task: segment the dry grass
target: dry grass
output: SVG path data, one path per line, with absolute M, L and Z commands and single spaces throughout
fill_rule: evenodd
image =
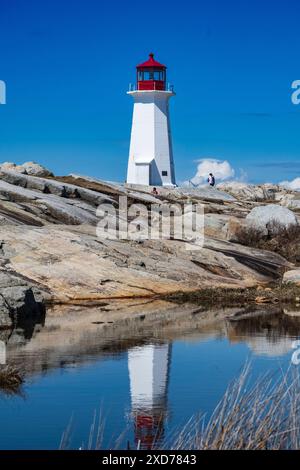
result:
M 7 365 L 3 365 L 5 366 L 0 366 L 0 391 L 4 392 L 6 394 L 15 394 L 20 392 L 20 389 L 23 382 L 23 379 L 19 371 L 14 367 Z
M 266 235 L 260 230 L 254 227 L 241 227 L 237 234 L 238 243 L 248 246 L 275 252 L 281 255 L 288 260 L 296 264 L 300 263 L 300 225 L 290 225 L 286 227 L 277 222 L 274 221 L 268 225 L 268 234 Z
M 83 441 L 80 447 L 80 450 L 99 450 L 103 449 L 103 440 L 106 422 L 106 418 L 104 416 L 101 407 L 99 411 L 94 410 L 92 422 L 90 428 L 88 437 L 87 442 Z M 69 423 L 67 427 L 64 431 L 62 435 L 60 443 L 59 450 L 66 450 L 72 448 L 72 439 L 74 420 L 72 415 Z M 125 435 L 128 429 L 125 429 L 118 438 L 114 440 L 112 448 L 115 450 L 120 448 L 125 439 Z
M 240 377 L 232 383 L 229 387 L 207 423 L 203 418 L 193 420 L 179 433 L 177 438 L 166 446 L 175 449 L 222 450 L 259 450 L 300 449 L 300 389 L 299 376 L 290 372 L 286 375 L 282 374 L 278 380 L 274 382 L 274 377 L 269 376 L 258 380 L 250 388 L 246 385 L 249 378 L 249 371 L 247 366 Z

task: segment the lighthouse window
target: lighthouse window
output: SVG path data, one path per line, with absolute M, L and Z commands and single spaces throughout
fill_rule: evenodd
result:
M 138 81 L 146 81 L 150 80 L 159 81 L 165 81 L 165 71 L 161 70 L 139 70 L 138 73 Z
M 162 171 L 162 176 L 168 176 L 168 172 L 166 171 Z
M 153 72 L 145 71 L 143 73 L 143 80 L 153 80 Z

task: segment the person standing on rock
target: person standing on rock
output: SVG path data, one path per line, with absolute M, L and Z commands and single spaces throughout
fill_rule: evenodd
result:
M 213 174 L 211 173 L 210 172 L 207 182 L 208 180 L 209 185 L 212 187 L 216 186 L 215 185 L 215 178 Z

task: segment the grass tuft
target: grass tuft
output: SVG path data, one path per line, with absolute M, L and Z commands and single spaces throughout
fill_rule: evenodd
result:
M 23 378 L 19 372 L 17 368 L 7 365 L 2 365 L 4 366 L 0 366 L 0 391 L 1 391 L 8 395 L 11 394 L 16 394 L 20 392 L 20 389 L 23 382 Z

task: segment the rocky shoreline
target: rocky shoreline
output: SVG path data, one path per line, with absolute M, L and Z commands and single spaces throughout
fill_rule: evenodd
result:
M 250 211 L 262 207 L 279 207 L 298 224 L 300 219 L 299 194 L 275 185 L 252 186 L 239 183 L 223 184 L 215 188 L 176 188 L 172 190 L 161 188 L 158 196 L 153 196 L 149 187 L 130 187 L 93 178 L 75 175 L 56 177 L 48 170 L 32 162 L 19 166 L 7 163 L 0 165 L 0 328 L 10 328 L 15 316 L 43 315 L 46 303 L 75 304 L 90 302 L 98 303 L 105 299 L 156 298 L 175 295 L 192 295 L 196 293 L 201 302 L 201 292 L 217 290 L 247 292 L 288 282 L 286 289 L 292 286 L 290 291 L 296 298 L 300 279 L 299 267 L 276 252 L 255 248 L 238 243 L 237 234 L 239 228 L 247 226 Z M 186 242 L 181 240 L 111 240 L 97 236 L 96 226 L 99 221 L 96 211 L 99 204 L 104 203 L 112 205 L 118 213 L 118 199 L 122 194 L 132 203 L 143 204 L 149 210 L 152 204 L 176 203 L 183 204 L 188 202 L 203 205 L 205 213 L 204 226 L 205 239 L 202 250 L 186 249 Z

